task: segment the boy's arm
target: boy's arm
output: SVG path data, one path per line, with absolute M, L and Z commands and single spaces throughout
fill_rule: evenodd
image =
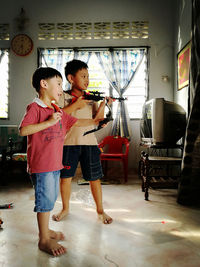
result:
M 109 97 L 105 97 L 103 101 L 100 103 L 99 108 L 96 104 L 97 104 L 96 102 L 95 104 L 93 107 L 94 108 L 93 111 L 93 119 L 95 116 L 95 119 L 103 120 L 104 118 L 104 114 L 106 103 L 107 100 L 107 104 L 110 105 L 111 105 L 111 104 L 113 101 L 113 99 Z
M 79 127 L 81 127 L 93 125 L 98 125 L 100 120 L 95 118 L 96 119 L 78 119 L 74 125 L 74 126 Z
M 94 118 L 104 119 L 104 112 L 106 103 L 106 99 L 104 99 L 100 104 L 98 107 L 98 103 L 95 102 L 93 106 L 93 118 L 96 117 Z
M 43 130 L 49 127 L 54 125 L 55 124 L 60 120 L 62 115 L 61 114 L 60 112 L 55 112 L 57 113 L 53 113 L 53 114 L 49 119 L 45 121 L 40 123 L 32 124 L 25 126 L 20 127 L 19 132 L 19 133 L 21 136 L 25 136 L 33 134 Z
M 86 104 L 90 102 L 90 100 L 86 100 L 82 98 L 82 96 L 78 98 L 76 98 L 78 99 L 74 102 L 68 105 L 61 109 L 68 114 L 70 114 L 78 109 L 79 109 L 83 108 Z

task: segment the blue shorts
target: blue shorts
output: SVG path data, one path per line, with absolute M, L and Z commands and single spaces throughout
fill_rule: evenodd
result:
M 101 152 L 97 145 L 77 145 L 75 146 L 64 146 L 63 151 L 63 161 L 64 169 L 61 170 L 61 178 L 66 178 L 73 177 L 75 174 L 79 162 L 80 160 L 80 162 L 83 178 L 88 181 L 94 181 L 103 177 L 103 175 L 100 157 Z
M 31 174 L 31 178 L 35 191 L 35 204 L 34 211 L 37 212 L 48 212 L 52 210 L 54 208 L 55 202 L 57 199 L 59 190 L 59 186 L 60 170 L 58 171 Z

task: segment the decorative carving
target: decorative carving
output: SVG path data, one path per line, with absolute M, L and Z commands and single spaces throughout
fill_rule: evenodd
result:
M 85 22 L 73 23 L 56 23 L 58 24 L 50 23 L 39 23 L 39 31 L 38 36 L 39 40 L 63 40 L 86 39 L 132 39 L 130 38 L 137 39 L 144 39 L 149 37 L 149 30 L 148 21 L 135 21 L 131 22 L 125 21 L 127 22 L 98 22 L 90 23 L 92 22 L 83 23 Z

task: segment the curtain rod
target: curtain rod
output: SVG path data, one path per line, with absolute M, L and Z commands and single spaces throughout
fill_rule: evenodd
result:
M 110 47 L 106 46 L 108 47 L 50 47 L 52 48 L 48 47 L 47 48 L 41 47 L 37 48 L 40 49 L 62 49 L 78 51 L 84 50 L 88 50 L 95 51 L 95 50 L 99 51 L 103 50 L 101 51 L 107 51 L 119 49 L 123 50 L 132 49 L 147 49 L 151 47 L 147 46 L 118 46 L 114 47 L 108 46 Z

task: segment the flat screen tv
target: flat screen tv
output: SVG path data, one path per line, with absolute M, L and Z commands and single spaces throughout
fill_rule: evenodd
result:
M 143 107 L 142 118 L 140 123 L 140 127 L 141 139 L 142 143 L 146 143 L 155 145 L 172 146 L 176 145 L 179 140 L 184 136 L 186 127 L 186 113 L 184 109 L 178 104 L 173 102 L 167 101 L 163 98 L 155 98 L 145 102 Z

